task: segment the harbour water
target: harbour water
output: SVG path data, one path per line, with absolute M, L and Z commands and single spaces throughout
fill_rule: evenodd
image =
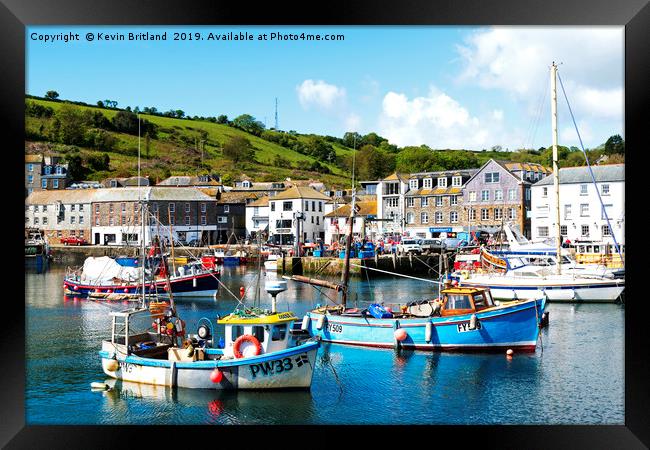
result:
M 624 424 L 624 306 L 619 304 L 549 304 L 550 325 L 541 332 L 541 343 L 535 353 L 513 355 L 436 353 L 371 349 L 325 344 L 319 350 L 311 391 L 269 392 L 225 392 L 166 388 L 113 381 L 103 374 L 98 353 L 102 339 L 110 338 L 110 309 L 126 308 L 127 304 L 115 304 L 63 297 L 62 283 L 65 267 L 53 265 L 45 269 L 26 269 L 25 282 L 26 324 L 26 421 L 28 425 L 55 424 Z M 351 280 L 352 301 L 394 302 L 428 298 L 436 293 L 435 285 L 409 279 L 387 277 Z M 238 303 L 222 288 L 216 297 L 177 301 L 177 309 L 192 332 L 199 318 L 229 314 Z M 289 290 L 278 296 L 278 309 L 293 311 L 300 317 L 318 303 L 327 304 L 327 297 L 312 286 L 289 282 Z M 247 304 L 253 303 L 257 273 L 249 267 L 224 267 L 222 281 L 236 295 L 240 286 L 247 286 Z M 115 387 L 107 392 L 90 391 L 90 382 L 104 381 Z M 263 306 L 271 304 L 262 280 L 260 291 Z

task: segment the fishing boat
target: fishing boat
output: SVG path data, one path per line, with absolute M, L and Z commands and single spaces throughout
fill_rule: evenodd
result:
M 46 240 L 43 236 L 40 230 L 33 228 L 25 229 L 25 263 L 34 263 L 41 264 L 48 261 L 49 254 L 49 248 Z

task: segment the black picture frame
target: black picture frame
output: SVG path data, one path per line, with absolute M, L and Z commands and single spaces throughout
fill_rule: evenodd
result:
M 21 183 L 22 151 L 24 141 L 25 25 L 144 25 L 148 24 L 305 25 L 625 25 L 625 122 L 626 158 L 627 236 L 639 242 L 627 246 L 625 325 L 625 426 L 489 426 L 383 427 L 387 433 L 372 427 L 222 427 L 172 427 L 68 426 L 25 426 L 25 406 L 24 305 L 21 301 L 19 264 L 14 256 L 20 254 L 20 240 L 11 236 L 21 236 L 23 225 L 19 213 L 23 198 L 9 184 L 5 204 L 4 234 L 11 245 L 5 260 L 10 262 L 4 270 L 6 295 L 2 302 L 4 315 L 0 344 L 2 357 L 0 443 L 8 448 L 106 448 L 160 445 L 171 446 L 195 437 L 218 444 L 223 437 L 240 438 L 245 448 L 261 445 L 309 445 L 316 441 L 337 446 L 335 432 L 344 432 L 338 444 L 374 440 L 388 442 L 384 436 L 391 435 L 403 444 L 494 446 L 505 448 L 645 448 L 650 444 L 648 353 L 644 334 L 650 330 L 643 285 L 645 226 L 644 183 L 647 154 L 643 133 L 647 128 L 648 82 L 650 78 L 650 7 L 646 0 L 607 1 L 567 0 L 466 0 L 378 2 L 363 0 L 352 5 L 337 1 L 312 5 L 312 12 L 307 12 L 305 2 L 251 4 L 242 2 L 147 0 L 134 1 L 114 0 L 85 1 L 79 0 L 48 1 L 2 0 L 0 7 L 0 46 L 5 64 L 0 73 L 0 123 L 5 124 L 4 145 L 5 168 L 16 167 L 16 183 Z M 413 433 L 425 441 L 415 440 Z

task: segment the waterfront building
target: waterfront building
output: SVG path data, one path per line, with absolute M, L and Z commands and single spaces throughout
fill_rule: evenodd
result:
M 463 191 L 463 200 L 467 208 L 464 220 L 471 224 L 473 230 L 483 230 L 493 233 L 498 231 L 505 222 L 516 225 L 526 237 L 530 237 L 531 231 L 529 214 L 531 197 L 530 187 L 534 181 L 545 178 L 551 170 L 538 164 L 526 163 L 518 163 L 490 159 L 466 182 Z
M 25 204 L 25 228 L 38 228 L 50 244 L 59 244 L 61 239 L 73 236 L 83 238 L 90 242 L 91 238 L 92 218 L 92 211 L 91 204 L 96 190 L 92 189 L 84 190 L 38 190 L 31 193 L 27 198 Z
M 302 186 L 294 186 L 269 198 L 269 233 L 271 241 L 276 244 L 294 244 L 300 228 L 300 242 L 314 242 L 318 239 L 325 240 L 325 233 L 324 216 L 333 209 L 330 197 L 310 187 Z
M 246 220 L 246 215 L 247 205 L 256 200 L 257 200 L 259 193 L 236 191 L 231 191 L 227 192 L 216 192 L 217 206 L 217 233 L 215 242 L 220 244 L 229 242 L 233 243 L 237 240 L 247 237 Z
M 68 164 L 61 163 L 61 157 L 55 156 L 47 156 L 30 154 L 25 156 L 25 191 L 26 197 L 34 191 L 45 190 L 61 190 L 66 189 L 70 180 L 68 176 Z
M 465 208 L 462 190 L 465 183 L 476 173 L 477 169 L 443 171 L 415 173 L 408 178 L 408 190 L 405 195 L 405 207 L 404 211 L 405 223 L 405 230 L 411 237 L 426 238 L 438 237 L 442 235 L 446 237 L 454 236 L 456 232 L 468 231 L 467 213 Z
M 564 242 L 568 238 L 572 243 L 587 242 L 596 242 L 614 244 L 614 236 L 620 246 L 625 244 L 625 168 L 624 163 L 591 167 L 597 184 L 594 184 L 588 167 L 569 167 L 559 169 L 560 221 L 560 233 Z M 532 240 L 540 241 L 555 237 L 556 219 L 556 200 L 553 177 L 548 177 L 534 184 L 531 189 L 532 215 Z M 608 227 L 598 194 L 602 200 L 612 228 Z
M 376 219 L 377 215 L 377 202 L 375 198 L 371 200 L 358 200 L 355 204 L 357 208 L 354 219 L 353 226 L 353 237 L 362 239 L 367 237 L 372 240 L 376 239 L 378 235 L 377 223 Z M 342 238 L 346 236 L 349 230 L 350 203 L 341 206 L 326 214 L 324 218 L 325 224 L 325 244 L 331 244 L 334 242 L 340 242 Z
M 215 174 L 203 174 L 205 175 L 191 176 L 171 176 L 157 183 L 156 186 L 190 187 L 199 188 L 213 188 L 220 192 L 224 190 L 223 185 L 219 176 Z
M 266 236 L 268 236 L 269 221 L 269 197 L 265 195 L 251 202 L 246 205 L 246 232 L 253 240 L 257 238 L 257 234 L 261 232 Z
M 405 231 L 405 213 L 404 209 L 405 201 L 405 195 L 409 188 L 408 180 L 410 175 L 396 172 L 379 181 L 376 185 L 377 209 L 377 216 L 382 219 L 378 225 L 378 232 L 383 234 L 402 233 Z

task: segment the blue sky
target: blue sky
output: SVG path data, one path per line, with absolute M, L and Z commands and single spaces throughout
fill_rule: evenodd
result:
M 28 27 L 26 37 L 27 59 L 26 78 L 27 94 L 42 95 L 48 90 L 56 90 L 62 98 L 92 103 L 106 99 L 116 100 L 119 107 L 154 106 L 163 111 L 182 108 L 188 115 L 206 116 L 251 114 L 271 128 L 274 124 L 275 98 L 278 97 L 279 129 L 342 136 L 346 131 L 377 132 L 399 146 L 426 144 L 434 148 L 461 148 L 480 149 L 500 145 L 504 148 L 538 147 L 550 145 L 550 85 L 548 68 L 552 60 L 563 62 L 559 70 L 587 148 L 602 144 L 611 134 L 623 134 L 623 27 L 615 27 L 351 27 L 247 27 L 243 26 L 173 27 L 56 26 L 58 27 Z M 248 32 L 256 38 L 263 33 L 344 34 L 345 41 L 207 41 L 208 33 Z M 86 41 L 86 33 L 167 33 L 167 41 Z M 578 144 L 562 95 L 558 94 L 560 145 Z M 78 33 L 82 40 L 73 42 L 43 42 L 37 36 Z M 204 40 L 173 41 L 173 32 L 201 33 Z

